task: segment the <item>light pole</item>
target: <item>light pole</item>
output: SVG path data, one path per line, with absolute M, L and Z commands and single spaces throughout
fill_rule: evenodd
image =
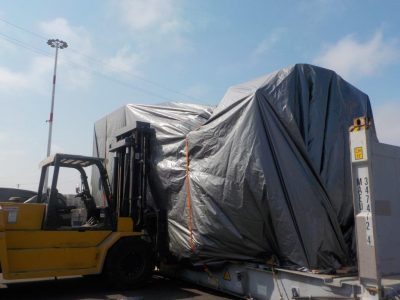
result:
M 49 120 L 46 121 L 50 124 L 49 125 L 48 144 L 47 147 L 47 157 L 50 156 L 51 150 L 52 128 L 53 123 L 54 101 L 55 97 L 56 77 L 57 65 L 58 55 L 58 51 L 59 49 L 63 49 L 68 47 L 67 43 L 61 40 L 57 39 L 48 39 L 47 44 L 53 48 L 56 48 L 55 55 L 54 69 L 53 80 L 52 92 L 51 105 L 50 115 Z M 48 182 L 48 169 L 46 173 L 45 182 L 43 188 L 44 188 L 44 192 L 47 192 Z

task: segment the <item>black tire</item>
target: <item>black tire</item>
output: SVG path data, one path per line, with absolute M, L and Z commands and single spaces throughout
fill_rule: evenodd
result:
M 126 238 L 121 240 L 109 250 L 106 261 L 105 268 L 103 273 L 108 282 L 114 287 L 119 289 L 134 288 L 142 286 L 149 280 L 155 267 L 153 251 L 151 245 L 143 240 L 138 238 Z

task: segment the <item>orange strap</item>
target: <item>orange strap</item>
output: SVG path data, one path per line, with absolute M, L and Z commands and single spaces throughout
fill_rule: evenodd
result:
M 195 246 L 193 235 L 192 214 L 191 196 L 190 189 L 189 167 L 189 149 L 188 140 L 186 137 L 185 141 L 186 149 L 186 180 L 185 184 L 186 190 L 187 199 L 186 203 L 188 210 L 188 226 L 190 239 L 189 242 L 190 247 L 192 252 L 194 252 L 196 247 Z

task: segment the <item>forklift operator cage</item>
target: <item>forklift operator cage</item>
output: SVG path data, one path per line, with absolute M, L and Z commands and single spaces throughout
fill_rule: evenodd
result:
M 108 148 L 115 140 L 116 132 L 126 126 L 132 126 L 138 121 L 149 122 L 154 129 L 155 135 L 151 142 L 150 172 L 148 179 L 148 198 L 156 200 L 168 213 L 168 227 L 169 249 L 174 255 L 194 260 L 213 259 L 259 260 L 264 262 L 273 258 L 280 266 L 313 269 L 334 269 L 355 265 L 355 244 L 348 128 L 356 117 L 364 116 L 372 120 L 372 113 L 368 96 L 345 81 L 333 71 L 309 65 L 295 65 L 243 84 L 231 87 L 215 109 L 199 105 L 174 103 L 161 105 L 128 105 L 113 112 L 95 123 L 94 136 L 94 156 L 106 158 L 108 174 L 112 175 L 113 160 Z M 98 186 L 99 176 L 94 172 L 92 182 L 94 192 L 101 193 Z M 373 122 L 370 129 L 375 140 L 376 138 Z

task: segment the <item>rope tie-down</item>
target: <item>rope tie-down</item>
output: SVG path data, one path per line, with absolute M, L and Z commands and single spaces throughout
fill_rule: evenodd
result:
M 189 147 L 188 140 L 187 136 L 185 140 L 186 156 L 186 176 L 185 180 L 186 196 L 186 206 L 188 210 L 188 221 L 189 239 L 189 243 L 191 251 L 194 253 L 196 249 L 196 246 L 194 241 L 193 232 L 192 208 L 191 198 L 190 187 L 190 167 L 189 152 Z

